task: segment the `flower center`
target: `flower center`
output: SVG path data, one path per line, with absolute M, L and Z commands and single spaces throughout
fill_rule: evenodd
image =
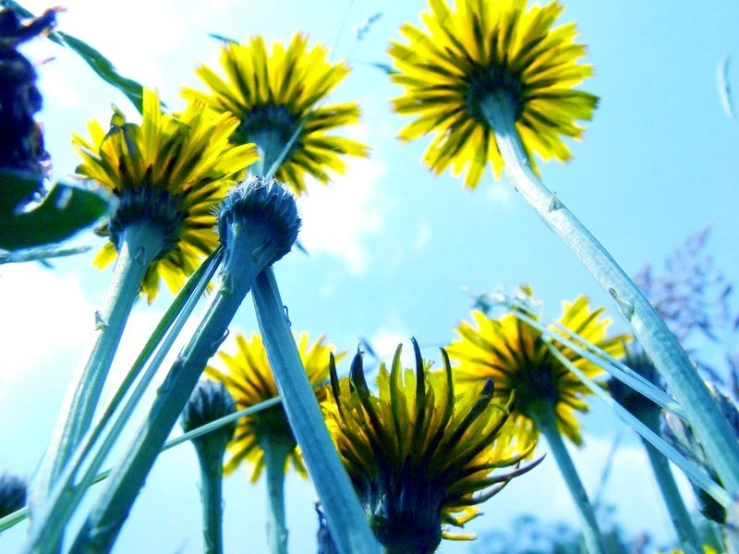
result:
M 109 231 L 112 241 L 120 251 L 120 241 L 124 230 L 130 225 L 146 221 L 156 228 L 161 232 L 164 244 L 156 259 L 161 259 L 174 249 L 179 241 L 184 221 L 188 214 L 182 211 L 181 197 L 173 195 L 166 191 L 146 185 L 137 187 L 125 189 L 120 197 L 120 203 L 109 225 Z
M 513 105 L 516 120 L 523 109 L 523 98 L 524 86 L 520 77 L 515 76 L 506 68 L 493 65 L 486 68 L 479 68 L 468 78 L 465 93 L 465 101 L 469 112 L 478 122 L 488 128 L 489 124 L 481 108 L 482 101 L 492 94 L 506 94 Z
M 291 449 L 295 447 L 296 443 L 286 414 L 282 406 L 278 405 L 267 409 L 251 417 L 251 423 L 253 427 L 253 431 L 258 443 L 264 448 L 262 444 L 262 440 L 275 441 L 292 445 Z
M 555 361 L 548 356 L 547 358 L 533 362 L 530 367 L 524 368 L 516 374 L 516 382 L 512 385 L 516 392 L 516 409 L 530 417 L 532 410 L 537 410 L 536 406 L 542 402 L 548 403 L 553 406 L 559 401 L 559 395 L 557 385 Z
M 277 158 L 292 136 L 298 123 L 298 119 L 284 106 L 270 105 L 254 107 L 250 112 L 243 117 L 241 122 L 234 134 L 235 139 L 239 144 L 254 143 L 264 152 L 268 153 L 271 158 Z M 297 141 L 292 146 L 288 154 L 297 148 Z M 265 167 L 265 171 L 270 168 Z

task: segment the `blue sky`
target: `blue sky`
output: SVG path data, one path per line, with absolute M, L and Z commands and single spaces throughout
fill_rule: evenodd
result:
M 437 347 L 451 341 L 456 324 L 469 315 L 470 302 L 462 287 L 478 291 L 528 282 L 543 300 L 547 316 L 558 317 L 561 302 L 583 292 L 611 310 L 610 300 L 505 181 L 495 183 L 489 173 L 473 194 L 447 173 L 436 179 L 419 161 L 426 141 L 403 145 L 394 138 L 403 120 L 389 110 L 388 100 L 401 91 L 368 62 L 388 62 L 385 49 L 403 21 L 417 22 L 425 1 L 317 0 L 313 2 L 212 0 L 208 2 L 132 0 L 116 3 L 69 0 L 58 28 L 85 40 L 109 57 L 123 74 L 158 89 L 164 101 L 174 109 L 182 105 L 177 92 L 182 85 L 199 85 L 192 71 L 199 62 L 215 63 L 218 45 L 207 33 L 243 38 L 254 33 L 286 41 L 298 29 L 335 48 L 334 59 L 348 58 L 354 70 L 330 100 L 359 100 L 364 122 L 348 131 L 373 147 L 371 160 L 352 163 L 350 173 L 324 189 L 314 185 L 301 205 L 305 226 L 300 239 L 312 255 L 290 254 L 275 269 L 295 329 L 326 335 L 339 349 L 353 351 L 360 337 L 368 338 L 382 357 L 390 357 L 397 342 L 416 335 L 427 356 L 438 361 Z M 563 22 L 576 21 L 597 75 L 583 87 L 601 96 L 601 103 L 583 141 L 572 145 L 573 161 L 542 166 L 543 180 L 584 221 L 629 273 L 661 260 L 689 234 L 709 224 L 713 227 L 710 249 L 729 279 L 739 279 L 739 260 L 733 255 L 738 229 L 739 126 L 722 111 L 716 84 L 716 70 L 724 55 L 739 56 L 739 5 L 729 0 L 712 1 L 710 9 L 699 3 L 633 0 L 598 2 L 566 1 Z M 90 267 L 92 253 L 55 263 L 53 272 L 36 265 L 0 266 L 0 336 L 4 337 L 4 359 L 0 374 L 0 469 L 29 476 L 42 454 L 68 383 L 92 328 L 94 310 L 101 305 L 110 274 Z M 187 444 L 161 456 L 124 530 L 116 552 L 197 552 L 201 551 L 195 453 Z M 78 162 L 70 144 L 70 131 L 83 132 L 88 118 L 109 119 L 111 102 L 135 115 L 125 98 L 100 80 L 74 54 L 42 40 L 24 49 L 33 60 L 56 58 L 38 69 L 46 106 L 41 116 L 57 179 L 71 173 Z M 647 529 L 667 541 L 673 534 L 637 440 L 628 433 L 616 460 L 605 498 L 617 505 L 619 518 L 632 532 Z M 470 525 L 475 532 L 502 526 L 526 510 L 548 520 L 575 520 L 573 509 L 551 459 L 482 507 L 486 515 Z M 248 485 L 245 473 L 238 472 L 225 481 L 227 552 L 264 552 L 264 487 Z M 584 419 L 586 448 L 573 454 L 590 491 L 596 487 L 609 446 L 620 428 L 615 418 L 593 401 L 594 413 Z M 288 478 L 290 543 L 300 553 L 315 533 L 312 488 L 292 475 Z M 165 293 L 152 306 L 136 305 L 112 379 L 120 379 L 172 297 Z M 20 526 L 0 536 L 0 552 L 14 552 L 21 546 L 25 530 Z M 231 329 L 249 333 L 257 327 L 248 298 Z M 351 28 L 379 11 L 382 15 L 362 41 L 357 41 Z M 469 544 L 443 544 L 440 553 L 465 553 Z M 99 248 L 99 239 L 85 234 L 74 242 Z M 47 5 L 36 0 L 23 5 L 38 12 Z M 739 83 L 736 63 L 729 77 Z M 619 320 L 613 330 L 626 330 Z

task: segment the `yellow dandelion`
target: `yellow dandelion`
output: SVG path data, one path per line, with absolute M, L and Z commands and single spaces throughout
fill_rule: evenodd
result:
M 228 447 L 228 457 L 224 469 L 228 475 L 243 463 L 249 468 L 252 483 L 257 481 L 265 467 L 265 448 L 279 448 L 284 455 L 286 471 L 290 461 L 301 476 L 307 477 L 307 472 L 299 452 L 283 406 L 279 404 L 239 420 L 234 437 Z M 234 338 L 235 352 L 231 354 L 224 350 L 218 351 L 218 357 L 225 369 L 208 366 L 204 373 L 211 379 L 223 382 L 235 401 L 237 412 L 278 396 L 277 388 L 261 337 L 253 333 L 250 339 L 240 333 Z M 307 333 L 301 333 L 297 338 L 299 354 L 311 384 L 316 385 L 329 377 L 329 354 L 333 347 L 326 344 L 323 335 L 311 344 Z M 319 401 L 325 397 L 325 387 L 317 390 Z M 338 354 L 339 359 L 344 354 Z
M 186 98 L 200 100 L 217 112 L 233 114 L 241 123 L 231 139 L 238 144 L 253 142 L 259 146 L 264 157 L 263 169 L 265 173 L 286 147 L 303 120 L 303 125 L 276 174 L 277 180 L 288 183 L 297 195 L 306 191 L 305 178 L 306 173 L 324 184 L 329 181 L 329 172 L 344 173 L 346 165 L 342 157 L 346 155 L 366 157 L 369 151 L 366 146 L 352 139 L 328 134 L 340 128 L 359 122 L 359 106 L 354 102 L 317 106 L 349 73 L 349 67 L 344 63 L 332 63 L 328 58 L 328 49 L 318 44 L 309 50 L 307 36 L 297 33 L 287 47 L 281 42 L 275 40 L 269 53 L 262 36 L 253 37 L 244 44 L 228 43 L 221 47 L 220 62 L 225 75 L 225 79 L 203 64 L 195 72 L 208 88 L 208 93 L 185 87 L 183 94 Z
M 568 160 L 572 155 L 561 137 L 581 138 L 584 129 L 575 121 L 590 120 L 597 103 L 597 96 L 572 88 L 593 74 L 592 65 L 577 63 L 586 53 L 585 46 L 575 43 L 576 27 L 571 23 L 551 28 L 564 7 L 555 1 L 543 7 L 536 5 L 526 10 L 527 0 L 456 0 L 456 10 L 452 10 L 444 0 L 429 0 L 431 11 L 422 15 L 426 30 L 407 23 L 399 30 L 408 43 L 393 42 L 389 51 L 398 71 L 391 75 L 392 80 L 404 88 L 404 95 L 392 101 L 397 113 L 417 118 L 400 132 L 400 139 L 413 140 L 431 132 L 435 135 L 422 160 L 438 175 L 451 165 L 455 176 L 466 170 L 464 185 L 472 189 L 479 183 L 488 162 L 492 163 L 495 177 L 499 179 L 504 164 L 486 105 L 489 100 L 504 102 L 510 110 L 530 164 L 535 169 L 534 153 L 544 160 Z
M 138 224 L 146 224 L 163 245 L 146 270 L 141 289 L 151 303 L 157 294 L 161 277 L 174 294 L 180 289 L 185 280 L 218 245 L 215 210 L 229 189 L 244 172 L 245 168 L 258 158 L 254 144 L 233 148 L 227 141 L 240 122 L 227 114 L 215 117 L 205 117 L 203 104 L 192 103 L 178 116 L 163 114 L 157 92 L 145 89 L 143 97 L 143 116 L 140 124 L 130 122 L 116 109 L 108 132 L 96 120 L 88 123 L 91 140 L 73 134 L 73 145 L 84 161 L 76 168 L 79 175 L 96 181 L 108 189 L 120 202 L 109 223 L 101 232 L 110 238 L 93 262 L 102 269 L 116 258 L 126 230 Z
M 703 545 L 703 550 L 704 554 L 720 554 L 718 550 L 707 544 Z M 684 554 L 684 550 L 680 548 L 669 549 L 666 554 Z M 665 554 L 665 551 L 658 551 L 654 554 Z
M 582 444 L 579 424 L 575 416 L 576 412 L 588 412 L 588 406 L 584 397 L 592 393 L 567 367 L 554 357 L 548 347 L 548 342 L 540 331 L 516 317 L 512 312 L 497 318 L 491 318 L 479 311 L 474 311 L 472 315 L 475 325 L 463 321 L 457 329 L 459 336 L 449 347 L 449 356 L 460 364 L 453 371 L 459 384 L 474 384 L 489 379 L 495 383 L 495 396 L 505 399 L 514 391 L 515 395 L 511 417 L 518 429 L 536 429 L 535 421 L 543 404 L 547 411 L 552 407 L 556 416 L 558 430 L 576 444 Z M 625 335 L 607 337 L 606 331 L 611 319 L 603 316 L 604 308 L 591 309 L 586 296 L 580 296 L 572 302 L 563 302 L 563 313 L 558 323 L 614 357 L 624 356 Z M 553 345 L 569 360 L 592 379 L 605 375 L 605 371 L 569 348 L 554 341 Z
M 535 464 L 497 475 L 493 470 L 516 465 L 530 454 L 536 441 L 521 442 L 520 435 L 508 432 L 506 406 L 493 401 L 493 385 L 489 380 L 483 387 L 471 388 L 456 398 L 448 358 L 443 350 L 444 367 L 443 371 L 430 371 L 430 363 L 422 361 L 417 343 L 413 341 L 416 359 L 416 370 L 402 369 L 400 361 L 401 345 L 397 349 L 390 371 L 382 363 L 377 383 L 378 395 L 370 391 L 364 377 L 361 354 L 353 359 L 350 378 L 339 381 L 333 362 L 331 368 L 332 397 L 322 404 L 327 423 L 351 479 L 379 540 L 389 553 L 413 552 L 421 554 L 434 552 L 442 539 L 469 539 L 475 536 L 450 533 L 445 526 L 461 527 L 479 513 L 474 506 L 488 500 L 513 478 L 531 469 Z

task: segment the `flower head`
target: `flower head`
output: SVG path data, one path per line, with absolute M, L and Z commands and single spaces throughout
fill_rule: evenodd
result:
M 532 468 L 534 464 L 499 475 L 491 475 L 495 469 L 516 465 L 531 452 L 536 442 L 520 443 L 506 425 L 508 415 L 507 406 L 493 402 L 493 385 L 489 380 L 482 388 L 471 388 L 456 399 L 448 357 L 443 350 L 444 370 L 430 371 L 431 364 L 422 360 L 418 344 L 414 341 L 416 370 L 403 369 L 400 362 L 401 345 L 397 350 L 390 370 L 382 363 L 378 379 L 378 395 L 370 391 L 364 377 L 361 353 L 353 359 L 350 378 L 339 381 L 333 362 L 331 368 L 332 398 L 322 404 L 328 425 L 346 468 L 379 540 L 389 553 L 412 552 L 421 554 L 434 552 L 442 538 L 470 539 L 471 535 L 455 535 L 442 529 L 443 524 L 460 527 L 478 514 L 475 506 L 490 498 L 514 477 Z
M 180 289 L 186 278 L 218 244 L 215 209 L 246 167 L 258 158 L 254 144 L 233 148 L 227 139 L 239 124 L 237 119 L 224 113 L 216 117 L 205 114 L 203 104 L 192 103 L 178 116 L 163 114 L 156 92 L 144 90 L 142 124 L 130 123 L 117 109 L 107 133 L 96 120 L 88 123 L 91 141 L 74 134 L 72 143 L 84 161 L 76 170 L 83 177 L 93 179 L 111 191 L 119 200 L 119 206 L 103 233 L 110 236 L 110 240 L 98 254 L 94 262 L 99 267 L 104 267 L 115 259 L 121 235 L 129 225 L 145 222 L 162 234 L 164 245 L 156 260 L 149 267 L 141 287 L 151 303 L 158 293 L 160 276 L 173 293 Z
M 329 131 L 359 122 L 359 109 L 356 103 L 352 102 L 315 107 L 350 71 L 345 63 L 332 63 L 328 58 L 328 48 L 318 45 L 308 50 L 308 38 L 298 32 L 287 47 L 282 43 L 275 40 L 269 53 L 262 36 L 253 37 L 244 44 L 229 43 L 222 46 L 220 57 L 225 79 L 203 64 L 195 71 L 209 90 L 205 92 L 186 87 L 182 93 L 187 98 L 200 100 L 216 112 L 232 114 L 241 122 L 231 139 L 238 144 L 253 142 L 269 155 L 268 164 L 272 163 L 288 144 L 303 120 L 303 125 L 275 176 L 279 181 L 288 183 L 298 195 L 306 190 L 304 177 L 306 173 L 323 183 L 329 182 L 328 170 L 342 173 L 346 166 L 340 155 L 367 156 L 367 147 L 351 139 L 329 135 Z
M 583 397 L 591 393 L 583 383 L 552 354 L 548 347 L 549 343 L 541 332 L 520 319 L 513 312 L 493 319 L 478 311 L 473 311 L 472 317 L 476 326 L 463 321 L 456 330 L 459 336 L 449 347 L 450 357 L 460 363 L 454 370 L 456 381 L 461 384 L 474 384 L 490 379 L 495 383 L 495 396 L 505 399 L 515 391 L 511 417 L 518 429 L 534 429 L 534 414 L 540 403 L 547 403 L 554 408 L 559 430 L 577 445 L 582 443 L 578 422 L 575 417 L 575 411 L 588 412 L 588 407 Z M 605 332 L 611 320 L 602 316 L 603 308 L 592 310 L 585 296 L 580 296 L 573 302 L 564 302 L 562 315 L 558 323 L 600 349 L 615 357 L 623 355 L 625 337 L 621 335 L 608 338 Z M 601 368 L 555 340 L 551 344 L 589 377 L 595 378 L 605 373 Z
M 228 250 L 253 247 L 255 242 L 261 242 L 260 252 L 249 252 L 250 258 L 261 266 L 271 265 L 288 253 L 297 239 L 301 223 L 294 196 L 275 180 L 258 177 L 250 177 L 231 190 L 222 203 L 218 216 L 218 229 L 221 242 Z M 246 235 L 246 239 L 240 241 L 238 237 Z
M 598 100 L 594 95 L 571 88 L 592 74 L 592 66 L 576 63 L 585 53 L 585 47 L 574 42 L 577 30 L 572 23 L 552 28 L 554 22 L 564 9 L 556 0 L 543 7 L 536 5 L 526 10 L 527 0 L 456 0 L 456 10 L 452 10 L 444 0 L 430 0 L 431 12 L 422 15 L 426 30 L 405 23 L 400 32 L 409 43 L 393 42 L 389 52 L 398 71 L 390 77 L 405 89 L 405 94 L 392 102 L 399 114 L 417 117 L 399 133 L 402 140 L 413 140 L 433 131 L 436 135 L 424 155 L 424 162 L 438 175 L 451 165 L 455 176 L 466 169 L 464 185 L 473 188 L 479 183 L 488 162 L 492 163 L 496 178 L 500 178 L 503 162 L 491 125 L 482 108 L 482 103 L 492 97 L 503 97 L 512 108 L 516 126 L 531 164 L 535 170 L 534 152 L 543 159 L 568 160 L 572 155 L 560 136 L 580 138 L 583 130 L 575 121 L 591 119 Z
M 242 410 L 278 396 L 277 388 L 261 337 L 253 333 L 250 339 L 240 333 L 234 340 L 236 349 L 233 354 L 221 350 L 217 354 L 225 369 L 208 366 L 204 372 L 209 378 L 223 382 L 235 400 L 237 411 Z M 293 446 L 287 458 L 301 475 L 307 477 L 307 472 L 299 453 L 283 405 L 277 405 L 238 420 L 235 436 L 228 447 L 229 456 L 224 467 L 226 474 L 233 472 L 243 461 L 249 466 L 252 482 L 256 482 L 265 466 L 263 446 L 259 442 L 266 440 L 276 440 Z M 330 345 L 325 344 L 324 336 L 311 344 L 307 333 L 301 333 L 297 338 L 299 353 L 310 382 L 315 385 L 328 377 Z M 322 388 L 316 391 L 320 398 L 326 391 Z

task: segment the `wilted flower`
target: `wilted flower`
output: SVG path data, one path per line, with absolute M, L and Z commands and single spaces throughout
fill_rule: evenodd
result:
M 328 425 L 346 468 L 379 540 L 391 554 L 411 552 L 421 554 L 434 552 L 442 538 L 470 539 L 471 535 L 456 535 L 441 527 L 447 525 L 461 527 L 479 513 L 474 506 L 489 499 L 514 477 L 531 469 L 535 464 L 498 475 L 491 475 L 495 469 L 516 465 L 532 451 L 536 441 L 521 443 L 507 426 L 508 412 L 505 405 L 493 402 L 493 384 L 489 381 L 481 388 L 471 388 L 456 398 L 448 359 L 443 349 L 444 370 L 431 372 L 429 363 L 422 361 L 418 346 L 415 340 L 416 370 L 403 369 L 400 360 L 401 345 L 397 349 L 390 371 L 382 363 L 378 379 L 378 394 L 371 393 L 365 380 L 360 353 L 355 356 L 349 378 L 339 381 L 333 361 L 331 368 L 332 397 L 322 404 Z
M 629 386 L 612 376 L 607 382 L 610 393 L 616 401 L 643 422 L 650 422 L 648 426 L 653 427 L 651 423 L 658 424 L 661 408 L 657 404 Z M 623 363 L 650 383 L 659 386 L 661 380 L 658 371 L 649 357 L 637 343 L 630 347 L 625 347 Z
M 160 276 L 173 293 L 178 291 L 186 279 L 218 245 L 215 210 L 228 191 L 243 174 L 246 167 L 258 158 L 254 144 L 233 148 L 227 139 L 239 124 L 237 119 L 226 114 L 213 117 L 206 114 L 202 104 L 192 103 L 178 116 L 163 114 L 156 92 L 145 90 L 143 100 L 143 118 L 141 124 L 131 123 L 116 109 L 107 133 L 97 121 L 88 122 L 90 141 L 77 135 L 73 135 L 73 145 L 84 161 L 76 170 L 81 176 L 95 180 L 111 191 L 119 200 L 119 205 L 104 233 L 111 237 L 93 262 L 99 267 L 105 267 L 116 258 L 123 233 L 132 225 L 146 224 L 161 237 L 164 246 L 146 272 L 141 289 L 151 303 L 158 293 Z
M 203 514 L 203 527 L 204 549 L 206 553 L 223 553 L 222 514 L 222 496 L 223 460 L 226 448 L 233 436 L 236 424 L 232 422 L 193 439 L 192 440 L 199 460 L 201 480 L 200 487 Z M 182 412 L 181 421 L 183 429 L 186 433 L 235 413 L 235 402 L 222 383 L 205 379 L 198 382 Z
M 345 63 L 332 63 L 328 58 L 328 48 L 316 46 L 309 50 L 307 36 L 297 33 L 287 47 L 281 42 L 275 40 L 269 53 L 262 36 L 253 37 L 245 44 L 228 43 L 222 46 L 220 60 L 225 79 L 203 64 L 195 71 L 209 90 L 204 92 L 185 87 L 183 93 L 186 98 L 199 100 L 218 113 L 229 114 L 241 120 L 238 128 L 231 138 L 236 144 L 256 143 L 266 156 L 265 173 L 288 144 L 301 122 L 305 122 L 275 176 L 279 181 L 288 183 L 297 195 L 306 191 L 304 176 L 306 172 L 320 182 L 329 182 L 329 171 L 343 173 L 346 167 L 341 155 L 367 156 L 367 147 L 352 139 L 327 134 L 333 130 L 359 122 L 359 109 L 355 101 L 317 107 L 317 105 L 350 71 Z
M 26 171 L 37 175 L 40 188 L 48 162 L 48 155 L 44 147 L 42 131 L 34 116 L 42 108 L 42 97 L 36 85 L 37 76 L 33 65 L 16 49 L 20 44 L 41 34 L 47 33 L 56 25 L 56 15 L 62 8 L 54 8 L 47 10 L 39 17 L 24 23 L 16 11 L 11 7 L 0 10 L 0 130 L 0 168 Z
M 27 497 L 27 484 L 23 479 L 7 473 L 3 473 L 0 477 L 0 519 L 22 508 L 26 505 Z
M 580 138 L 584 130 L 575 121 L 591 119 L 597 100 L 597 96 L 571 88 L 593 74 L 592 66 L 577 63 L 586 53 L 585 47 L 574 42 L 576 31 L 574 23 L 551 28 L 564 7 L 555 1 L 543 7 L 535 5 L 526 11 L 527 0 L 456 0 L 456 10 L 452 10 L 444 0 L 430 1 L 431 12 L 422 15 L 426 30 L 407 23 L 399 30 L 408 43 L 393 42 L 389 52 L 398 71 L 391 74 L 392 81 L 404 87 L 406 93 L 393 101 L 395 111 L 417 118 L 400 132 L 400 139 L 412 140 L 433 132 L 435 136 L 424 155 L 424 161 L 437 175 L 451 165 L 455 176 L 466 169 L 464 185 L 473 188 L 478 184 L 489 161 L 497 178 L 501 175 L 503 163 L 489 117 L 484 112 L 482 104 L 490 98 L 505 100 L 512 110 L 512 116 L 531 165 L 535 168 L 534 153 L 543 159 L 568 160 L 571 155 L 561 136 Z
M 589 411 L 584 397 L 592 393 L 575 375 L 550 352 L 546 338 L 541 332 L 520 319 L 512 312 L 497 318 L 491 318 L 478 311 L 472 311 L 475 326 L 463 321 L 456 330 L 460 337 L 449 346 L 449 356 L 460 364 L 454 369 L 456 381 L 461 384 L 473 385 L 491 379 L 495 385 L 495 397 L 505 400 L 515 391 L 511 415 L 517 429 L 537 433 L 534 423 L 540 404 L 551 406 L 555 412 L 559 431 L 579 446 L 582 442 L 579 425 L 574 413 Z M 602 316 L 604 308 L 591 309 L 586 296 L 580 296 L 572 302 L 563 302 L 563 313 L 557 323 L 614 357 L 623 356 L 625 335 L 607 337 L 606 330 L 611 320 Z M 605 374 L 604 370 L 554 339 L 551 344 L 589 377 L 596 378 Z
M 704 470 L 712 480 L 721 485 L 721 480 L 710 463 L 703 447 L 698 441 L 690 424 L 689 424 L 670 412 L 663 412 L 661 429 L 663 437 L 683 454 L 687 458 Z M 704 490 L 694 485 L 693 488 L 698 500 L 699 509 L 703 516 L 722 525 L 726 523 L 727 515 L 726 509 Z M 739 441 L 739 410 L 734 402 L 709 382 L 707 385 L 723 414 L 729 422 L 735 436 Z
M 181 423 L 184 432 L 189 432 L 234 413 L 237 409 L 234 400 L 223 383 L 205 379 L 200 381 L 192 394 L 181 415 Z M 236 426 L 236 422 L 225 425 L 215 430 L 194 439 L 192 441 L 198 451 L 211 448 L 218 450 L 218 446 L 222 445 L 221 454 L 233 437 Z

